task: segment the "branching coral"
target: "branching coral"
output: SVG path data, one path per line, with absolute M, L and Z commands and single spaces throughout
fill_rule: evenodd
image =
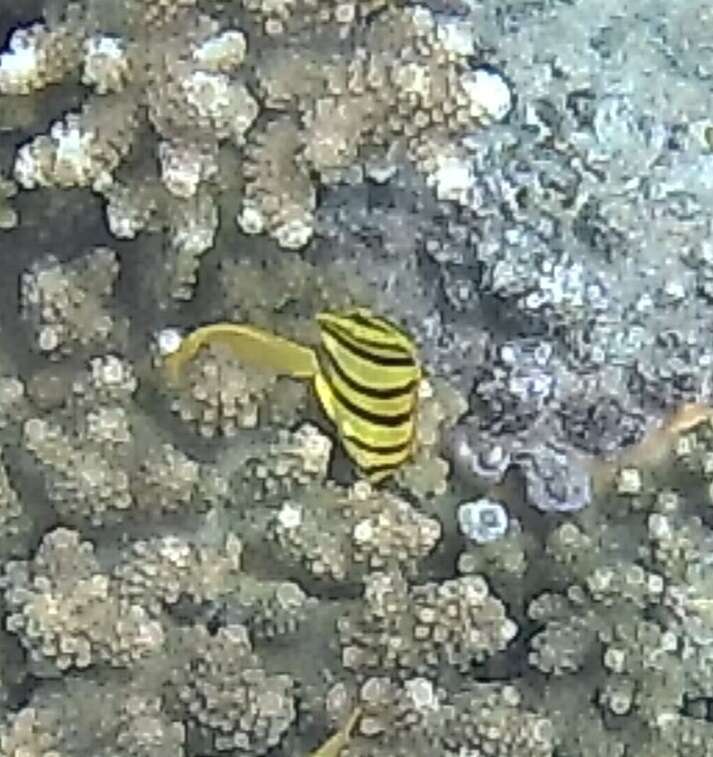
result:
M 345 724 L 339 751 L 354 757 L 423 757 L 486 754 L 502 757 L 710 757 L 713 653 L 711 359 L 709 336 L 711 290 L 709 102 L 692 83 L 705 74 L 703 31 L 689 28 L 693 11 L 636 5 L 637 24 L 627 4 L 469 3 L 469 18 L 400 2 L 308 0 L 238 2 L 62 0 L 48 4 L 46 19 L 11 31 L 0 57 L 0 153 L 14 180 L 0 182 L 6 289 L 0 302 L 0 522 L 3 526 L 0 752 L 12 754 L 98 755 L 309 754 Z M 255 375 L 216 349 L 197 354 L 181 385 L 166 393 L 145 352 L 169 321 L 191 327 L 218 319 L 244 322 L 315 345 L 314 313 L 364 305 L 405 326 L 425 368 L 414 462 L 379 489 L 349 482 L 332 434 L 303 388 Z M 109 233 L 129 241 L 145 230 L 167 233 L 103 247 L 106 228 L 69 229 L 70 244 L 52 243 L 57 218 L 38 211 L 87 196 L 88 188 L 103 198 Z M 511 106 L 511 85 L 480 60 L 504 61 L 520 99 L 512 122 L 488 129 Z M 90 240 L 83 255 L 72 236 Z
M 96 248 L 71 265 L 63 266 L 53 257 L 49 257 L 24 274 L 21 284 L 22 307 L 25 316 L 33 325 L 38 351 L 55 357 L 68 354 L 75 345 L 85 347 L 102 343 L 106 344 L 114 333 L 117 325 L 104 307 L 104 300 L 111 294 L 118 271 L 118 263 L 115 253 L 107 248 Z
M 181 699 L 190 715 L 211 738 L 214 748 L 220 751 L 236 750 L 239 754 L 263 755 L 276 745 L 295 718 L 295 706 L 292 679 L 287 675 L 270 675 L 260 665 L 259 659 L 253 654 L 245 626 L 235 625 L 222 628 L 213 638 L 200 628 L 188 629 L 185 634 L 188 654 L 183 667 L 176 670 L 174 676 Z
M 365 608 L 354 617 L 345 615 L 338 624 L 343 650 L 342 657 L 344 666 L 362 671 L 382 667 L 423 673 L 444 663 L 459 669 L 465 669 L 474 661 L 479 661 L 507 647 L 517 633 L 517 624 L 509 618 L 501 602 L 489 592 L 488 584 L 482 576 L 469 576 L 444 582 L 409 587 L 400 573 L 371 573 L 365 584 Z
M 111 590 L 109 579 L 102 574 L 94 557 L 91 544 L 80 541 L 77 532 L 59 528 L 47 535 L 32 563 L 14 562 L 7 564 L 4 582 L 7 587 L 6 598 L 10 612 L 6 622 L 8 630 L 18 634 L 30 654 L 37 673 L 52 675 L 53 671 L 86 667 L 99 661 L 118 666 L 128 666 L 159 648 L 163 644 L 164 632 L 159 623 L 150 619 L 143 607 L 118 598 Z
M 184 296 L 183 286 L 190 285 L 194 259 L 211 247 L 219 219 L 213 209 L 218 187 L 236 187 L 235 178 L 220 173 L 222 158 L 233 150 L 243 151 L 242 178 L 245 186 L 237 222 L 246 233 L 269 232 L 283 248 L 301 248 L 313 237 L 317 187 L 313 179 L 332 184 L 375 151 L 383 156 L 401 149 L 426 170 L 436 171 L 452 140 L 478 125 L 502 118 L 510 108 L 511 95 L 502 79 L 484 71 L 472 72 L 462 51 L 450 49 L 434 15 L 423 6 L 403 7 L 367 2 L 334 6 L 306 3 L 276 13 L 249 2 L 238 12 L 239 24 L 257 33 L 249 45 L 241 28 L 226 27 L 188 2 L 158 11 L 151 5 L 135 0 L 122 7 L 113 24 L 103 22 L 88 2 L 71 5 L 63 17 L 15 31 L 0 58 L 0 95 L 27 95 L 59 81 L 78 68 L 84 85 L 94 90 L 79 111 L 68 113 L 18 150 L 14 173 L 21 186 L 90 186 L 105 196 L 111 230 L 119 237 L 134 236 L 161 208 L 174 226 L 172 244 L 178 255 L 175 295 Z M 129 155 L 141 131 L 143 111 L 158 137 L 159 176 L 142 178 L 142 170 Z M 278 32 L 288 43 L 275 46 L 267 41 Z M 324 47 L 309 43 L 331 38 L 335 41 Z M 254 89 L 249 82 L 251 67 L 257 72 Z M 256 30 L 255 21 L 264 21 L 262 35 Z M 273 113 L 255 121 L 265 107 Z M 340 39 L 350 39 L 348 56 Z
M 360 482 L 347 492 L 329 489 L 308 491 L 301 497 L 285 501 L 271 523 L 270 533 L 285 554 L 304 565 L 313 574 L 319 577 L 328 576 L 337 580 L 358 576 L 365 572 L 398 566 L 413 572 L 421 560 L 433 550 L 440 540 L 442 528 L 439 521 L 418 512 L 406 501 L 390 493 L 373 490 L 367 482 Z

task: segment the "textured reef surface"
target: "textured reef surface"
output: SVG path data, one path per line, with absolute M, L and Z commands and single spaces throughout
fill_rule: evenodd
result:
M 213 0 L 0 0 L 0 757 L 482 757 L 713 757 L 713 236 L 713 113 L 710 6 L 702 2 L 527 1 Z M 392 478 L 375 487 L 357 475 L 308 384 L 264 373 L 217 344 L 201 350 L 176 384 L 166 381 L 161 355 L 169 334 L 215 321 L 245 322 L 305 344 L 317 344 L 316 313 L 363 306 L 401 325 L 416 341 L 425 376 L 418 393 L 417 452 Z

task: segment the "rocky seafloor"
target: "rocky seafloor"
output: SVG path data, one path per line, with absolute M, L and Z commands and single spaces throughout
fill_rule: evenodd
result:
M 203 757 L 261 755 L 272 757 L 705 757 L 713 753 L 713 247 L 709 228 L 713 183 L 712 10 L 699 1 L 387 2 L 383 0 L 165 0 L 0 2 L 0 757 Z M 416 341 L 426 374 L 419 397 L 418 452 L 392 479 L 373 487 L 350 464 L 307 384 L 258 372 L 217 347 L 201 350 L 178 387 L 167 383 L 158 346 L 164 330 L 221 320 L 250 323 L 308 344 L 317 340 L 316 313 L 365 306 L 401 324 Z M 353 725 L 341 750 L 317 750 L 351 718 Z

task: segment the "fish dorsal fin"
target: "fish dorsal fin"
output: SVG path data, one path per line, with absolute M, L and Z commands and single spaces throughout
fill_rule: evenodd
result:
M 319 369 L 317 357 L 314 349 L 248 324 L 239 324 L 227 322 L 219 322 L 200 327 L 184 337 L 177 349 L 165 357 L 164 364 L 170 378 L 176 380 L 188 362 L 193 359 L 202 347 L 214 344 L 226 345 L 237 359 L 246 365 L 274 373 L 299 379 L 311 379 Z

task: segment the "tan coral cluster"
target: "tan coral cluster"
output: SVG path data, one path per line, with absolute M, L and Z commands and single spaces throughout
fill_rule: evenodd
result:
M 267 673 L 252 649 L 246 628 L 241 625 L 231 625 L 220 629 L 214 637 L 201 627 L 189 628 L 183 636 L 187 647 L 184 667 L 173 671 L 180 698 L 187 708 L 190 717 L 210 738 L 215 749 L 219 751 L 235 750 L 237 754 L 264 755 L 277 745 L 296 717 L 293 681 L 289 675 Z
M 307 492 L 300 499 L 286 501 L 273 520 L 270 532 L 284 553 L 307 568 L 315 576 L 341 580 L 360 577 L 370 570 L 382 570 L 388 567 L 397 567 L 409 573 L 415 573 L 420 563 L 435 547 L 441 538 L 442 527 L 438 520 L 419 512 L 405 500 L 390 492 L 376 490 L 363 480 L 346 492 L 335 490 Z
M 104 451 L 97 450 L 93 444 L 83 446 L 58 424 L 38 417 L 29 419 L 23 426 L 23 445 L 50 471 L 48 485 L 49 496 L 62 512 L 88 514 L 95 523 L 101 522 L 107 510 L 127 510 L 131 505 L 128 476 L 117 463 L 117 453 L 128 454 L 128 444 L 118 445 L 112 442 L 104 445 Z
M 423 677 L 411 677 L 402 682 L 397 682 L 386 676 L 369 676 L 358 689 L 358 700 L 361 714 L 354 730 L 352 743 L 345 753 L 353 756 L 365 754 L 361 747 L 374 749 L 381 745 L 387 747 L 396 729 L 406 739 L 429 747 L 434 753 L 438 753 L 437 729 L 442 727 L 447 717 L 445 690 L 436 688 L 430 679 Z
M 240 229 L 249 234 L 257 234 L 267 231 L 274 237 L 279 245 L 288 249 L 297 249 L 305 246 L 313 234 L 316 193 L 306 165 L 300 165 L 300 155 L 304 149 L 302 136 L 297 126 L 287 115 L 266 125 L 264 132 L 256 134 L 246 148 L 244 174 L 247 181 L 242 207 L 237 219 Z
M 279 625 L 289 626 L 288 616 L 298 617 L 297 606 L 308 606 L 307 597 L 287 584 L 250 582 L 241 571 L 242 543 L 231 534 L 217 542 L 209 536 L 213 525 L 207 525 L 195 540 L 170 536 L 135 542 L 130 552 L 110 571 L 101 567 L 90 542 L 81 541 L 78 532 L 62 528 L 48 532 L 33 560 L 9 562 L 2 582 L 9 611 L 7 629 L 17 635 L 28 650 L 38 673 L 43 674 L 105 662 L 118 666 L 129 666 L 139 659 L 161 650 L 169 630 L 164 612 L 183 598 L 199 603 L 208 603 L 239 593 L 243 605 L 263 601 L 266 609 L 281 607 L 285 615 Z M 261 632 L 272 626 L 269 619 L 258 620 L 259 610 L 253 620 Z
M 94 525 L 122 520 L 131 509 L 139 509 L 147 516 L 154 517 L 163 513 L 181 510 L 193 505 L 203 508 L 225 496 L 227 485 L 219 475 L 193 460 L 173 446 L 155 438 L 155 432 L 132 413 L 132 399 L 137 387 L 136 377 L 130 363 L 112 354 L 91 359 L 86 370 L 76 376 L 67 395 L 63 395 L 61 405 L 50 414 L 31 417 L 24 422 L 22 432 L 23 443 L 41 464 L 49 497 L 63 516 L 75 519 L 88 518 Z
M 271 447 L 270 452 L 275 461 L 274 470 L 276 475 L 281 476 L 289 475 L 299 483 L 305 484 L 314 479 L 320 480 L 325 478 L 333 446 L 330 438 L 326 435 L 316 426 L 310 423 L 303 423 L 293 432 L 280 432 L 278 443 Z
M 358 172 L 367 157 L 407 156 L 429 173 L 439 172 L 443 161 L 456 161 L 460 149 L 452 146 L 468 130 L 503 117 L 510 108 L 510 95 L 501 78 L 497 87 L 495 77 L 470 70 L 464 55 L 449 48 L 432 12 L 423 6 L 403 7 L 393 5 L 372 17 L 362 30 L 353 4 L 346 4 L 335 16 L 350 20 L 342 28 L 351 28 L 356 46 L 348 58 L 335 51 L 322 56 L 291 46 L 263 57 L 257 71 L 262 100 L 269 108 L 296 112 L 297 118 L 283 115 L 249 141 L 247 156 L 254 154 L 245 200 L 237 222 L 246 233 L 269 232 L 284 247 L 302 247 L 312 235 L 315 195 L 309 176 L 316 173 L 324 184 L 336 183 Z M 280 150 L 267 148 L 279 144 Z
M 377 573 L 368 575 L 365 582 L 365 607 L 357 615 L 345 615 L 339 620 L 338 627 L 342 648 L 342 662 L 346 668 L 364 671 L 375 668 L 408 670 L 421 673 L 447 664 L 463 670 L 475 661 L 481 661 L 507 647 L 517 633 L 517 624 L 507 616 L 504 605 L 490 593 L 487 582 L 482 576 L 468 576 L 439 583 L 429 583 L 410 587 L 400 573 Z
M 526 707 L 516 686 L 498 683 L 478 683 L 453 697 L 455 716 L 448 724 L 444 740 L 447 746 L 456 745 L 465 753 L 494 755 L 492 757 L 552 757 L 555 753 L 557 743 L 553 723 L 546 717 Z
M 522 592 L 522 580 L 528 569 L 528 556 L 532 543 L 532 535 L 526 531 L 518 520 L 509 521 L 507 534 L 493 541 L 482 544 L 468 541 L 458 557 L 457 567 L 461 574 L 484 574 L 490 576 L 499 590 L 505 590 L 508 596 L 513 597 L 520 596 Z
M 73 5 L 73 11 L 38 26 L 28 47 L 23 30 L 14 31 L 7 50 L 0 55 L 0 95 L 39 89 L 49 83 L 41 73 L 43 61 L 51 59 L 52 47 L 65 39 L 68 62 L 53 70 L 52 81 L 62 80 L 72 69 L 80 68 L 83 83 L 93 90 L 79 110 L 70 111 L 52 123 L 48 132 L 34 137 L 19 148 L 13 169 L 21 188 L 90 186 L 106 198 L 109 228 L 117 237 L 133 237 L 159 214 L 168 231 L 175 258 L 169 261 L 175 283 L 169 294 L 184 299 L 193 288 L 198 257 L 212 247 L 219 220 L 212 183 L 219 167 L 218 148 L 225 139 L 240 144 L 259 107 L 241 79 L 234 76 L 245 54 L 245 37 L 238 29 L 221 29 L 216 21 L 198 12 L 192 3 L 158 3 L 127 2 L 111 12 L 126 36 L 102 32 L 102 16 Z M 141 128 L 144 112 L 159 136 L 160 173 L 132 159 L 122 177 L 115 174 L 126 162 Z M 3 88 L 3 69 L 12 75 Z M 56 54 L 53 59 L 61 63 L 64 56 Z
M 243 0 L 243 4 L 262 26 L 268 36 L 279 37 L 287 33 L 297 33 L 302 30 L 308 30 L 317 27 L 338 25 L 339 36 L 344 37 L 349 33 L 351 25 L 356 21 L 361 21 L 387 4 L 385 0 L 310 0 Z
M 26 447 L 46 468 L 48 493 L 57 506 L 67 514 L 72 512 L 88 515 L 96 522 L 100 522 L 107 510 L 124 511 L 132 505 L 129 476 L 121 463 L 131 459 L 133 434 L 127 406 L 137 384 L 131 367 L 113 354 L 103 358 L 94 358 L 82 376 L 76 378 L 70 392 L 55 415 L 30 417 L 23 425 L 23 440 Z
M 317 492 L 312 496 L 306 496 L 300 501 L 285 500 L 275 516 L 268 533 L 287 557 L 304 566 L 311 573 L 320 578 L 328 576 L 342 581 L 347 575 L 349 564 L 344 548 L 348 532 L 346 524 L 329 517 L 330 500 Z
M 687 406 L 636 446 L 624 452 L 618 462 L 607 466 L 609 488 L 598 501 L 599 512 L 592 508 L 581 511 L 573 521 L 562 523 L 548 534 L 542 567 L 561 591 L 546 591 L 530 599 L 527 611 L 537 630 L 528 641 L 528 664 L 547 676 L 542 705 L 551 717 L 563 750 L 582 754 L 598 745 L 602 754 L 623 754 L 633 743 L 631 734 L 608 727 L 616 719 L 635 719 L 638 724 L 635 739 L 652 744 L 654 754 L 686 753 L 688 748 L 705 753 L 702 710 L 686 710 L 693 691 L 703 690 L 709 680 L 713 651 L 713 609 L 710 572 L 711 536 L 704 523 L 712 473 L 713 432 L 708 409 Z M 591 681 L 587 688 L 590 706 L 568 705 L 572 681 Z
M 164 607 L 173 605 L 183 596 L 199 603 L 214 600 L 220 595 L 236 590 L 241 576 L 241 564 L 242 546 L 238 538 L 230 534 L 221 548 L 200 545 L 176 536 L 167 536 L 148 541 L 138 541 L 133 544 L 130 557 L 117 566 L 113 574 L 119 596 L 127 600 L 144 606 L 153 614 L 158 614 Z
M 163 705 L 162 697 L 150 696 L 131 691 L 128 696 L 123 696 L 123 692 L 119 692 L 112 703 L 119 714 L 115 737 L 117 749 L 133 757 L 169 757 L 180 753 L 185 749 L 186 729 L 182 722 L 170 719 L 162 709 Z
M 113 108 L 111 123 L 107 123 L 99 103 L 87 103 L 80 112 L 68 112 L 63 119 L 53 122 L 47 135 L 42 134 L 21 146 L 17 153 L 14 169 L 15 178 L 23 189 L 52 186 L 66 188 L 81 186 L 89 186 L 97 190 L 109 187 L 113 173 L 129 153 L 138 113 L 131 103 L 123 102 Z
M 98 247 L 71 263 L 61 264 L 53 255 L 43 260 L 24 273 L 21 280 L 21 303 L 24 317 L 32 323 L 35 333 L 37 350 L 49 356 L 56 358 L 70 353 L 74 348 L 101 345 L 105 347 L 117 325 L 106 307 L 106 300 L 112 294 L 119 268 L 116 254 L 108 248 Z
M 607 606 L 614 606 L 617 602 L 625 601 L 641 608 L 660 603 L 664 590 L 665 582 L 661 572 L 647 570 L 636 562 L 620 560 L 604 566 L 598 566 L 587 577 L 585 585 L 593 600 Z
M 9 757 L 66 757 L 91 751 L 92 757 L 109 757 L 120 754 L 129 757 L 175 757 L 185 751 L 186 729 L 183 723 L 170 717 L 162 710 L 162 698 L 146 693 L 134 684 L 107 687 L 105 681 L 84 680 L 75 677 L 67 687 L 57 686 L 49 692 L 43 692 L 20 710 L 9 715 L 0 725 L 0 753 Z M 87 743 L 87 733 L 92 735 L 93 743 L 90 748 Z
M 528 608 L 528 616 L 537 623 L 546 623 L 546 627 L 533 638 L 528 658 L 529 664 L 545 673 L 556 676 L 574 673 L 583 667 L 600 627 L 596 615 L 577 605 L 576 596 L 573 602 L 557 594 L 544 593 L 533 599 Z
M 292 432 L 282 428 L 277 431 L 276 438 L 264 444 L 256 445 L 253 451 L 247 453 L 248 460 L 236 472 L 255 501 L 263 501 L 281 499 L 292 496 L 302 488 L 314 483 L 325 481 L 331 456 L 333 444 L 332 439 L 312 423 L 303 423 Z M 225 456 L 231 458 L 229 453 Z
M 227 494 L 227 482 L 217 475 L 211 483 L 206 480 L 209 475 L 206 466 L 202 466 L 173 445 L 165 443 L 158 446 L 152 446 L 145 459 L 131 471 L 131 488 L 135 506 L 147 512 L 161 513 L 181 511 L 206 494 L 206 502 L 219 500 Z
M 0 58 L 0 93 L 8 95 L 26 95 L 60 81 L 79 64 L 81 47 L 71 27 L 72 18 L 68 18 L 66 23 L 53 30 L 39 22 L 16 30 L 11 36 L 7 48 Z
M 376 492 L 367 482 L 360 482 L 352 488 L 349 508 L 352 522 L 351 537 L 354 563 L 365 565 L 370 570 L 382 570 L 387 567 L 397 565 L 408 571 L 416 572 L 418 563 L 434 550 L 442 536 L 442 524 L 435 518 L 427 516 L 417 510 L 405 500 L 387 492 Z
M 114 437 L 115 425 L 97 425 L 98 435 L 79 443 L 71 430 L 39 418 L 32 418 L 24 425 L 24 443 L 46 469 L 48 494 L 64 516 L 87 517 L 95 524 L 114 521 L 133 508 L 140 509 L 149 517 L 183 509 L 193 504 L 203 507 L 225 493 L 225 485 L 205 488 L 210 473 L 171 445 L 164 444 L 143 459 L 137 457 L 138 448 L 134 435 Z M 111 418 L 113 413 L 104 413 L 102 419 Z M 202 495 L 209 495 L 204 503 Z
M 228 437 L 234 436 L 242 429 L 253 429 L 258 425 L 259 413 L 267 397 L 274 389 L 276 377 L 245 366 L 236 360 L 228 346 L 215 345 L 200 351 L 198 356 L 188 366 L 178 391 L 172 401 L 172 409 L 183 421 L 195 423 L 200 434 L 208 439 L 217 435 Z
M 272 639 L 279 636 L 296 633 L 304 621 L 308 619 L 315 610 L 318 603 L 317 599 L 306 594 L 299 584 L 292 581 L 264 581 L 252 580 L 245 576 L 238 592 L 226 600 L 226 614 L 229 618 L 235 616 L 242 618 L 245 625 L 249 628 L 252 638 L 259 639 Z
M 5 581 L 8 586 L 5 596 L 9 611 L 6 629 L 18 635 L 40 673 L 86 667 L 94 663 L 103 662 L 118 666 L 130 666 L 139 659 L 159 649 L 165 639 L 161 625 L 149 618 L 144 608 L 121 599 L 112 590 L 108 577 L 101 572 L 89 542 L 81 542 L 78 532 L 60 528 L 46 535 L 32 562 L 11 562 L 6 567 Z
M 359 716 L 351 735 L 350 744 L 338 753 L 344 757 L 405 757 L 413 752 L 413 744 L 418 744 L 424 754 L 490 755 L 494 757 L 553 757 L 556 742 L 553 722 L 526 706 L 516 686 L 499 683 L 472 683 L 459 690 L 449 691 L 436 686 L 431 679 L 420 676 L 397 681 L 384 676 L 371 676 L 364 681 L 357 693 Z
M 121 599 L 144 606 L 153 617 L 161 618 L 163 614 L 181 600 L 212 607 L 224 616 L 228 625 L 234 620 L 243 624 L 249 629 L 252 638 L 265 639 L 295 632 L 315 606 L 316 600 L 306 594 L 298 584 L 290 581 L 259 580 L 242 570 L 242 541 L 230 531 L 225 536 L 225 524 L 218 510 L 212 510 L 206 518 L 204 526 L 193 536 L 165 536 L 133 543 L 129 555 L 112 570 L 111 579 L 116 592 Z
M 87 371 L 78 373 L 72 385 L 72 391 L 84 403 L 107 403 L 111 402 L 122 403 L 130 401 L 139 385 L 132 363 L 116 354 L 108 353 L 90 358 Z
M 22 709 L 6 721 L 0 725 L 0 748 L 3 754 L 10 755 L 38 755 L 56 757 L 64 757 L 64 753 L 57 748 L 61 746 L 62 725 L 59 713 L 52 708 L 38 708 L 29 706 Z
M 664 629 L 658 622 L 634 619 L 628 619 L 618 623 L 600 635 L 604 644 L 604 665 L 608 673 L 607 684 L 601 694 L 602 703 L 615 715 L 628 715 L 634 708 L 647 720 L 653 724 L 665 703 L 673 710 L 677 698 L 672 689 L 668 703 L 666 694 L 667 678 L 675 679 L 680 676 L 678 658 L 679 638 L 675 632 Z
M 142 229 L 168 227 L 180 274 L 172 294 L 182 299 L 191 294 L 198 258 L 213 245 L 219 222 L 217 201 L 220 191 L 241 192 L 232 202 L 240 228 L 248 234 L 267 233 L 286 249 L 302 248 L 314 235 L 318 185 L 361 178 L 365 161 L 411 159 L 428 172 L 443 172 L 443 161 L 450 165 L 461 152 L 450 144 L 477 126 L 503 118 L 512 99 L 502 77 L 471 70 L 464 50 L 451 44 L 438 19 L 424 6 L 389 5 L 381 0 L 328 3 L 299 0 L 267 3 L 243 2 L 231 27 L 200 11 L 195 2 L 147 3 L 135 0 L 114 11 L 114 22 L 103 31 L 101 13 L 74 4 L 71 11 L 12 34 L 6 50 L 0 54 L 0 96 L 34 92 L 78 69 L 83 83 L 93 90 L 79 110 L 68 112 L 17 150 L 14 173 L 22 188 L 90 186 L 106 198 L 109 227 L 119 237 L 132 237 Z M 132 155 L 145 112 L 158 140 L 158 173 Z M 243 28 L 256 31 L 250 44 Z M 269 38 L 282 34 L 279 46 Z

